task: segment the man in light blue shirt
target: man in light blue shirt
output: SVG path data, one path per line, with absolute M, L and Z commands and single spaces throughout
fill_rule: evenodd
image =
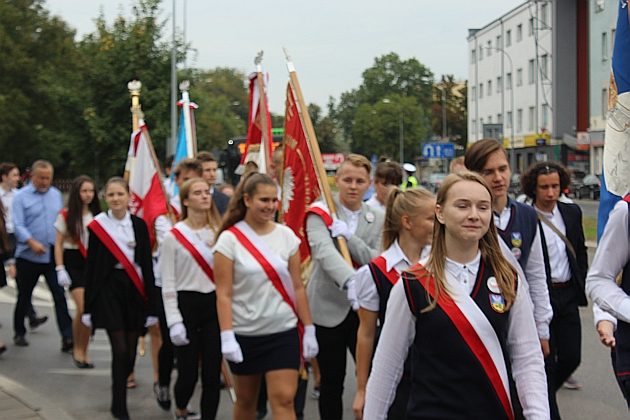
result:
M 31 300 L 33 290 L 36 285 L 40 275 L 44 276 L 54 300 L 58 327 L 62 337 L 62 351 L 70 351 L 72 347 L 72 336 L 71 319 L 68 313 L 67 305 L 63 288 L 58 286 L 54 262 L 54 248 L 56 232 L 54 226 L 55 219 L 63 207 L 61 192 L 52 186 L 53 168 L 52 163 L 39 159 L 32 166 L 32 182 L 15 194 L 12 210 L 15 232 L 17 239 L 16 257 L 18 297 L 14 314 L 14 343 L 18 346 L 27 346 L 24 322 Z

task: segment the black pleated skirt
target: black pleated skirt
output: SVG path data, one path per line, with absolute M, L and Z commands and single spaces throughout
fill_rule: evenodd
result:
M 120 269 L 114 269 L 108 283 L 103 285 L 98 295 L 95 300 L 91 311 L 92 321 L 94 328 L 102 328 L 110 330 L 143 331 L 145 320 L 147 314 L 145 309 L 146 307 L 144 300 L 124 270 Z

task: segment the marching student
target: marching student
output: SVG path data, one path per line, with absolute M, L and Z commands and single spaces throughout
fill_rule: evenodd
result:
M 465 165 L 467 169 L 480 174 L 490 186 L 493 196 L 492 206 L 494 222 L 499 235 L 504 243 L 508 246 L 524 272 L 528 283 L 530 296 L 534 307 L 534 314 L 542 352 L 546 358 L 549 354 L 549 327 L 553 314 L 550 300 L 539 226 L 536 212 L 532 207 L 511 199 L 508 195 L 511 177 L 511 170 L 507 157 L 507 153 L 500 143 L 493 139 L 483 139 L 476 142 L 467 149 L 465 156 Z
M 265 376 L 269 401 L 274 419 L 295 419 L 293 400 L 296 393 L 301 356 L 307 360 L 317 355 L 318 346 L 306 296 L 300 275 L 299 239 L 290 228 L 273 222 L 277 206 L 277 188 L 274 180 L 264 174 L 250 172 L 244 174 L 225 215 L 214 252 L 217 305 L 221 335 L 221 349 L 235 377 L 236 397 L 233 418 L 239 420 L 255 418 L 261 378 Z M 300 352 L 299 334 L 303 325 L 302 352 Z
M 85 305 L 82 323 L 90 328 L 101 328 L 106 329 L 112 352 L 112 393 L 111 414 L 118 419 L 128 419 L 126 396 L 127 377 L 131 373 L 134 364 L 138 339 L 144 328 L 157 324 L 155 304 L 154 279 L 149 235 L 145 222 L 128 212 L 129 190 L 127 182 L 118 176 L 108 179 L 104 189 L 105 197 L 109 210 L 96 216 L 88 227 L 90 231 L 85 282 Z
M 350 153 L 338 169 L 335 180 L 340 193 L 334 198 L 338 211 L 338 219 L 333 219 L 325 205 L 319 202 L 312 205 L 306 220 L 306 226 L 313 264 L 313 269 L 308 286 L 309 305 L 312 309 L 320 350 L 317 359 L 321 374 L 319 402 L 320 417 L 327 420 L 341 419 L 343 411 L 342 395 L 346 370 L 347 350 L 354 358 L 356 347 L 356 337 L 359 321 L 356 312 L 358 305 L 356 298 L 355 271 L 343 258 L 337 249 L 333 239 L 342 236 L 346 239 L 349 251 L 355 267 L 360 267 L 379 255 L 384 213 L 370 207 L 361 201 L 370 183 L 371 162 L 363 156 Z
M 368 381 L 364 419 L 384 419 L 403 371 L 404 362 L 409 351 L 411 362 L 411 387 L 406 418 L 462 418 L 513 419 L 520 414 L 514 408 L 517 391 L 525 419 L 548 419 L 549 415 L 543 359 L 540 349 L 530 301 L 523 282 L 501 252 L 492 215 L 492 193 L 485 181 L 477 174 L 465 171 L 447 176 L 438 192 L 435 214 L 435 228 L 430 255 L 408 269 L 392 289 L 387 307 L 387 312 Z
M 202 392 L 201 403 L 201 419 L 215 419 L 219 402 L 221 353 L 219 327 L 216 309 L 216 297 L 214 281 L 212 248 L 220 223 L 220 216 L 213 201 L 208 182 L 201 178 L 194 178 L 185 182 L 180 189 L 180 199 L 182 206 L 182 218 L 165 237 L 161 257 L 162 293 L 167 324 L 169 328 L 170 338 L 175 347 L 178 375 L 174 389 L 176 406 L 176 419 L 185 419 L 194 417 L 196 413 L 188 412 L 187 407 L 194 391 L 201 365 Z
M 599 243 L 586 279 L 586 293 L 592 299 L 595 323 L 600 340 L 604 345 L 611 348 L 612 363 L 617 382 L 630 410 L 630 255 L 630 195 L 625 195 L 623 199 L 617 202 L 610 214 Z
M 221 216 L 226 212 L 229 201 L 229 197 L 217 189 L 218 169 L 218 162 L 212 153 L 205 151 L 201 151 L 197 153 L 196 158 L 199 161 L 202 168 L 202 178 L 209 183 L 212 194 L 212 200 Z
M 180 188 L 184 182 L 195 177 L 202 177 L 203 173 L 203 168 L 201 163 L 198 159 L 188 158 L 180 161 L 174 169 L 174 179 L 175 187 Z M 172 210 L 175 214 L 176 218 L 180 220 L 181 212 L 181 206 L 179 193 L 170 197 L 170 205 Z
M 356 363 L 357 375 L 357 389 L 353 405 L 353 410 L 357 419 L 362 419 L 365 400 L 365 391 L 377 338 L 377 323 L 382 326 L 385 318 L 386 306 L 392 286 L 397 282 L 402 272 L 420 260 L 421 256 L 429 251 L 433 232 L 435 199 L 429 191 L 419 188 L 402 191 L 395 187 L 391 192 L 387 201 L 385 220 L 383 230 L 383 253 L 358 270 L 356 276 L 357 297 L 359 305 L 358 313 L 360 322 L 357 335 Z M 396 399 L 389 410 L 388 419 L 405 419 L 409 387 L 408 377 L 402 380 L 396 395 Z
M 377 164 L 374 176 L 373 184 L 375 193 L 366 202 L 366 204 L 374 208 L 378 208 L 384 212 L 387 204 L 387 198 L 394 187 L 398 187 L 402 182 L 402 168 L 397 162 L 385 161 Z
M 540 162 L 531 166 L 521 177 L 523 192 L 532 200 L 540 221 L 542 246 L 553 315 L 550 326 L 550 355 L 545 359 L 549 391 L 551 419 L 561 419 L 556 399 L 556 393 L 578 367 L 581 360 L 581 324 L 578 306 L 587 306 L 585 291 L 585 279 L 588 267 L 588 259 L 582 223 L 582 213 L 578 205 L 564 203 L 559 200 L 562 191 L 569 186 L 570 177 L 565 168 L 554 162 Z
M 83 175 L 74 179 L 70 188 L 67 206 L 59 214 L 55 222 L 56 238 L 54 252 L 58 284 L 62 287 L 68 287 L 76 306 L 75 314 L 72 323 L 74 341 L 73 352 L 73 359 L 76 366 L 81 369 L 94 368 L 93 364 L 88 360 L 87 351 L 91 330 L 81 323 L 84 307 L 85 271 L 89 233 L 87 227 L 96 215 L 101 213 L 100 201 L 95 191 L 94 181 L 88 177 Z

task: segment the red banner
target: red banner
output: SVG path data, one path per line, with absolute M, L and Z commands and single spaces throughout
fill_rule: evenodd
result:
M 259 90 L 258 73 L 254 73 L 250 76 L 249 93 L 249 104 L 248 127 L 247 138 L 244 152 L 241 156 L 241 165 L 245 165 L 247 162 L 252 161 L 258 164 L 260 172 L 266 172 L 266 167 L 271 161 L 271 141 L 272 137 L 271 128 L 272 124 L 270 115 L 268 111 L 266 92 Z M 266 119 L 266 133 L 263 133 L 263 123 L 262 118 Z M 264 114 L 261 105 L 264 101 Z M 261 156 L 265 148 L 266 153 Z M 264 138 L 266 142 L 265 146 L 263 142 Z
M 293 230 L 301 240 L 300 251 L 302 263 L 310 257 L 310 249 L 307 241 L 305 229 L 305 220 L 306 210 L 320 195 L 318 180 L 311 157 L 304 128 L 298 112 L 298 107 L 290 82 L 287 87 L 285 119 L 284 164 L 282 194 L 282 210 L 284 223 Z

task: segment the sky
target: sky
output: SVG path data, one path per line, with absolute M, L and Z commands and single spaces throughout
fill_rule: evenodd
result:
M 253 61 L 257 51 L 264 50 L 263 68 L 269 75 L 269 101 L 271 112 L 284 115 L 284 96 L 288 77 L 282 47 L 287 47 L 295 66 L 306 102 L 313 102 L 321 106 L 325 112 L 329 97 L 339 98 L 341 93 L 358 87 L 362 80 L 362 72 L 373 64 L 376 57 L 395 51 L 403 60 L 415 58 L 431 69 L 437 79 L 443 74 L 454 74 L 460 81 L 467 78 L 468 64 L 467 37 L 469 28 L 481 28 L 525 0 L 388 0 L 269 0 L 263 1 L 239 0 L 166 0 L 162 2 L 161 18 L 168 21 L 167 36 L 171 36 L 171 15 L 175 1 L 177 31 L 183 31 L 185 14 L 186 38 L 193 50 L 187 66 L 199 68 L 232 67 L 247 73 L 256 70 Z M 118 15 L 130 16 L 133 0 L 45 0 L 46 6 L 51 14 L 60 16 L 76 31 L 78 38 L 95 30 L 94 20 L 102 10 L 109 23 Z M 194 101 L 194 85 L 190 96 Z

